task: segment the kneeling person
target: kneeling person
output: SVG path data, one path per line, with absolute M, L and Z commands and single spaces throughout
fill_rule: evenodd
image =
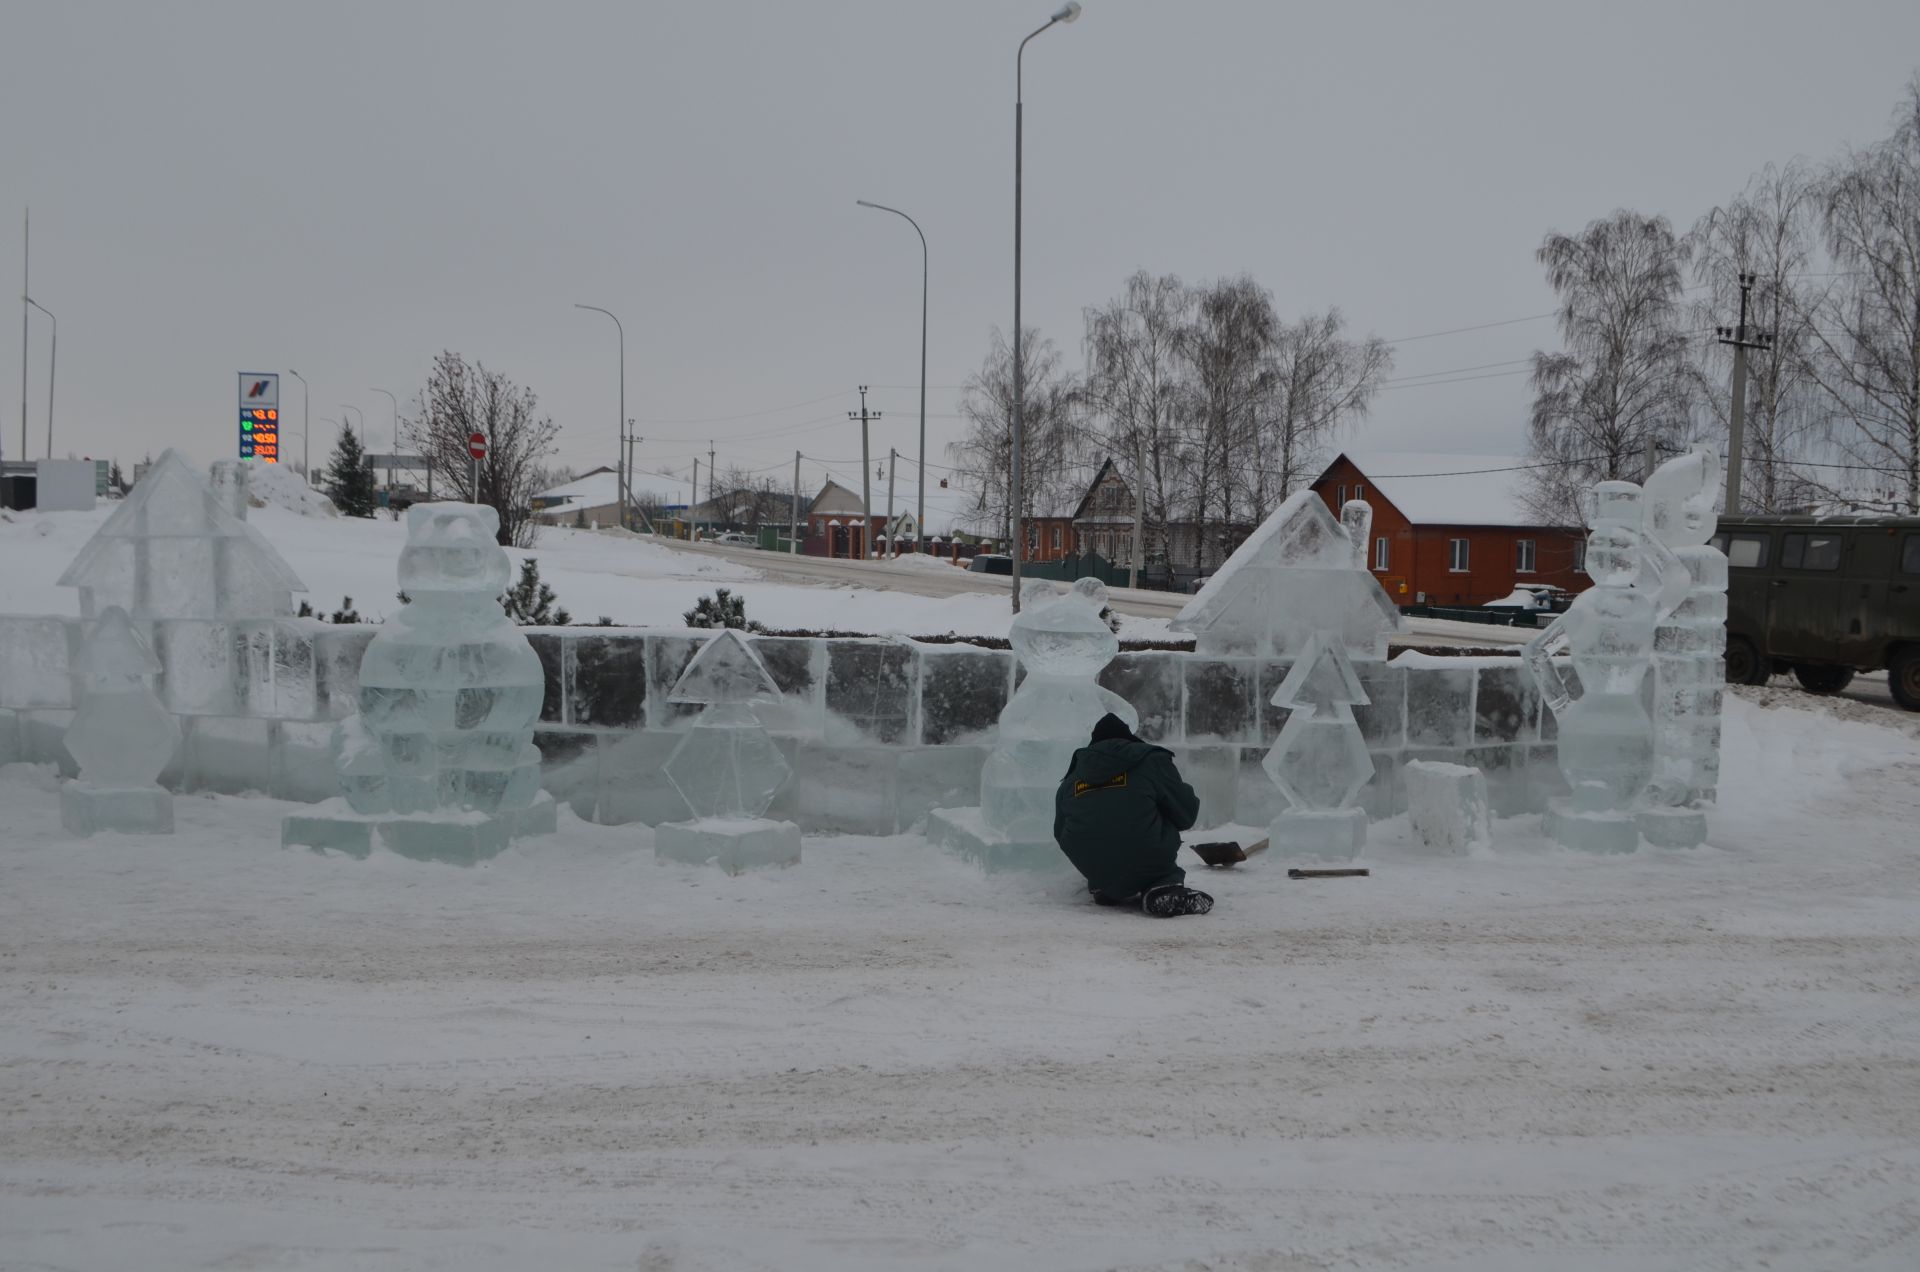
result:
M 1108 713 L 1095 725 L 1089 745 L 1076 751 L 1056 794 L 1055 840 L 1076 868 L 1086 877 L 1093 899 L 1102 905 L 1135 906 L 1156 917 L 1206 913 L 1212 906 L 1212 897 L 1184 886 L 1184 872 L 1174 861 L 1180 845 L 1179 832 L 1192 827 L 1198 814 L 1199 798 L 1178 772 L 1171 752 L 1136 738 L 1120 718 Z

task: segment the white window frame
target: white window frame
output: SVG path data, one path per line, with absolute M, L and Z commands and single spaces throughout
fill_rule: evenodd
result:
M 1516 574 L 1532 574 L 1537 572 L 1537 542 L 1532 539 L 1516 539 Z
M 1470 540 L 1466 538 L 1450 538 L 1449 543 L 1449 573 L 1470 573 Z
M 1356 500 L 1360 500 L 1364 501 L 1365 495 L 1365 485 L 1361 483 L 1355 485 L 1353 497 Z
M 1336 486 L 1336 508 L 1342 508 L 1347 501 L 1347 486 L 1343 483 Z
M 1586 574 L 1586 561 L 1587 541 L 1583 536 L 1575 539 L 1573 547 L 1573 572 L 1580 574 Z
M 1390 569 L 1390 539 L 1386 536 L 1377 536 L 1375 540 L 1373 569 L 1378 572 L 1384 572 Z

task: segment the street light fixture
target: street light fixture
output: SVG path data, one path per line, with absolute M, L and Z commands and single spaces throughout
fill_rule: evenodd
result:
M 1024 535 L 1021 513 L 1024 384 L 1023 335 L 1021 320 L 1023 89 L 1023 62 L 1025 46 L 1035 37 L 1058 24 L 1072 23 L 1081 15 L 1081 5 L 1075 0 L 1068 0 L 1046 23 L 1022 40 L 1016 56 L 1016 121 L 1015 176 L 1013 363 L 1012 469 L 1010 491 L 1012 543 L 1011 591 L 1013 612 L 1019 613 Z
M 919 452 L 918 502 L 916 520 L 916 553 L 925 553 L 925 486 L 928 289 L 928 253 L 924 233 L 912 217 L 898 209 L 865 200 L 856 200 L 858 206 L 890 212 L 903 218 L 914 228 L 921 241 L 923 252 L 923 289 L 920 385 Z
M 22 295 L 25 303 L 45 314 L 52 324 L 49 366 L 49 391 L 47 446 L 47 458 L 53 458 L 53 434 L 55 375 L 57 364 L 57 319 L 54 314 L 29 296 Z M 22 460 L 26 458 L 23 438 L 23 449 Z
M 288 373 L 301 381 L 303 388 L 303 429 L 302 433 L 303 445 L 303 465 L 311 482 L 310 455 L 307 444 L 306 430 L 310 430 L 311 423 L 308 388 L 305 378 L 296 371 L 289 368 Z
M 620 500 L 620 524 L 623 530 L 629 528 L 630 476 L 627 470 L 626 453 L 627 419 L 624 404 L 624 328 L 617 316 L 607 309 L 592 305 L 575 303 L 574 307 L 601 313 L 614 321 L 618 335 L 619 359 L 619 405 L 616 453 L 617 492 Z

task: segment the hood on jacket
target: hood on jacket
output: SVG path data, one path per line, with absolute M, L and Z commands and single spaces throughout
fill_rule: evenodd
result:
M 1079 749 L 1074 753 L 1073 770 L 1088 780 L 1102 781 L 1132 770 L 1154 753 L 1167 750 L 1130 736 L 1126 738 L 1109 738 Z

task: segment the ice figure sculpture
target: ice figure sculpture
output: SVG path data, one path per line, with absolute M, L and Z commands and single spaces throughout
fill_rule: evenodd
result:
M 1524 662 L 1559 724 L 1559 764 L 1570 786 L 1571 795 L 1551 801 L 1544 821 L 1547 833 L 1563 845 L 1588 852 L 1627 852 L 1639 846 L 1633 809 L 1654 768 L 1652 722 L 1641 704 L 1641 689 L 1652 660 L 1656 626 L 1678 603 L 1686 584 L 1684 569 L 1660 540 L 1642 532 L 1643 491 L 1633 483 L 1606 480 L 1595 487 L 1585 567 L 1593 585 L 1524 649 Z M 1581 693 L 1574 698 L 1552 656 L 1569 648 Z
M 61 787 L 62 826 L 70 833 L 83 836 L 106 830 L 134 833 L 172 833 L 174 826 L 172 795 L 155 782 L 171 758 L 179 739 L 179 728 L 153 692 L 147 679 L 160 670 L 158 661 L 136 633 L 125 609 L 109 605 L 93 622 L 75 666 L 81 690 L 80 706 L 65 735 L 65 746 L 79 766 L 79 777 Z
M 1290 803 L 1271 823 L 1269 841 L 1277 856 L 1353 859 L 1365 845 L 1368 823 L 1366 812 L 1352 804 L 1376 770 L 1351 708 L 1369 701 L 1349 658 L 1328 634 L 1314 634 L 1272 697 L 1273 704 L 1290 708 L 1290 713 L 1262 766 Z
M 544 699 L 544 676 L 538 656 L 498 603 L 509 581 L 509 560 L 495 540 L 498 516 L 491 507 L 457 503 L 422 503 L 408 508 L 408 537 L 398 567 L 400 590 L 411 598 L 380 628 L 363 655 L 359 676 L 359 712 L 336 726 L 331 749 L 343 797 L 285 819 L 282 842 L 367 854 L 375 833 L 387 848 L 410 857 L 469 863 L 497 854 L 517 836 L 552 832 L 555 827 L 555 803 L 539 789 L 539 758 L 531 733 Z
M 307 589 L 260 532 L 244 519 L 246 502 L 244 478 L 215 468 L 220 493 L 210 490 L 179 451 L 169 449 L 158 459 L 74 559 L 58 583 L 80 589 L 82 618 L 90 619 L 110 605 L 122 606 L 132 619 L 269 619 L 293 614 L 292 593 Z
M 1000 714 L 997 739 L 983 766 L 978 808 L 938 809 L 930 814 L 929 833 L 936 840 L 993 868 L 1049 868 L 1066 864 L 1053 837 L 1054 795 L 1076 749 L 1086 745 L 1094 725 L 1109 711 L 1136 728 L 1139 716 L 1129 702 L 1097 684 L 1097 676 L 1118 651 L 1118 639 L 1100 615 L 1107 603 L 1107 588 L 1095 578 L 1082 578 L 1063 594 L 1047 581 L 1030 581 L 1021 592 L 1022 610 L 1010 625 L 1010 643 L 1027 675 Z
M 1641 835 L 1658 846 L 1693 847 L 1706 841 L 1707 807 L 1714 803 L 1718 779 L 1728 575 L 1727 557 L 1709 542 L 1716 529 L 1715 507 L 1721 479 L 1721 462 L 1713 447 L 1699 447 L 1661 465 L 1645 482 L 1644 533 L 1668 547 L 1687 573 L 1685 597 L 1656 628 L 1653 661 L 1654 770 L 1637 818 Z
M 779 702 L 781 693 L 763 662 L 738 629 L 724 629 L 696 654 L 669 692 L 668 702 L 705 707 L 666 763 L 665 775 L 693 811 L 692 821 L 660 824 L 655 831 L 658 859 L 697 863 L 716 862 L 730 875 L 755 866 L 795 864 L 801 859 L 802 839 L 797 825 L 762 816 L 791 774 L 790 766 L 754 712 L 754 704 Z

